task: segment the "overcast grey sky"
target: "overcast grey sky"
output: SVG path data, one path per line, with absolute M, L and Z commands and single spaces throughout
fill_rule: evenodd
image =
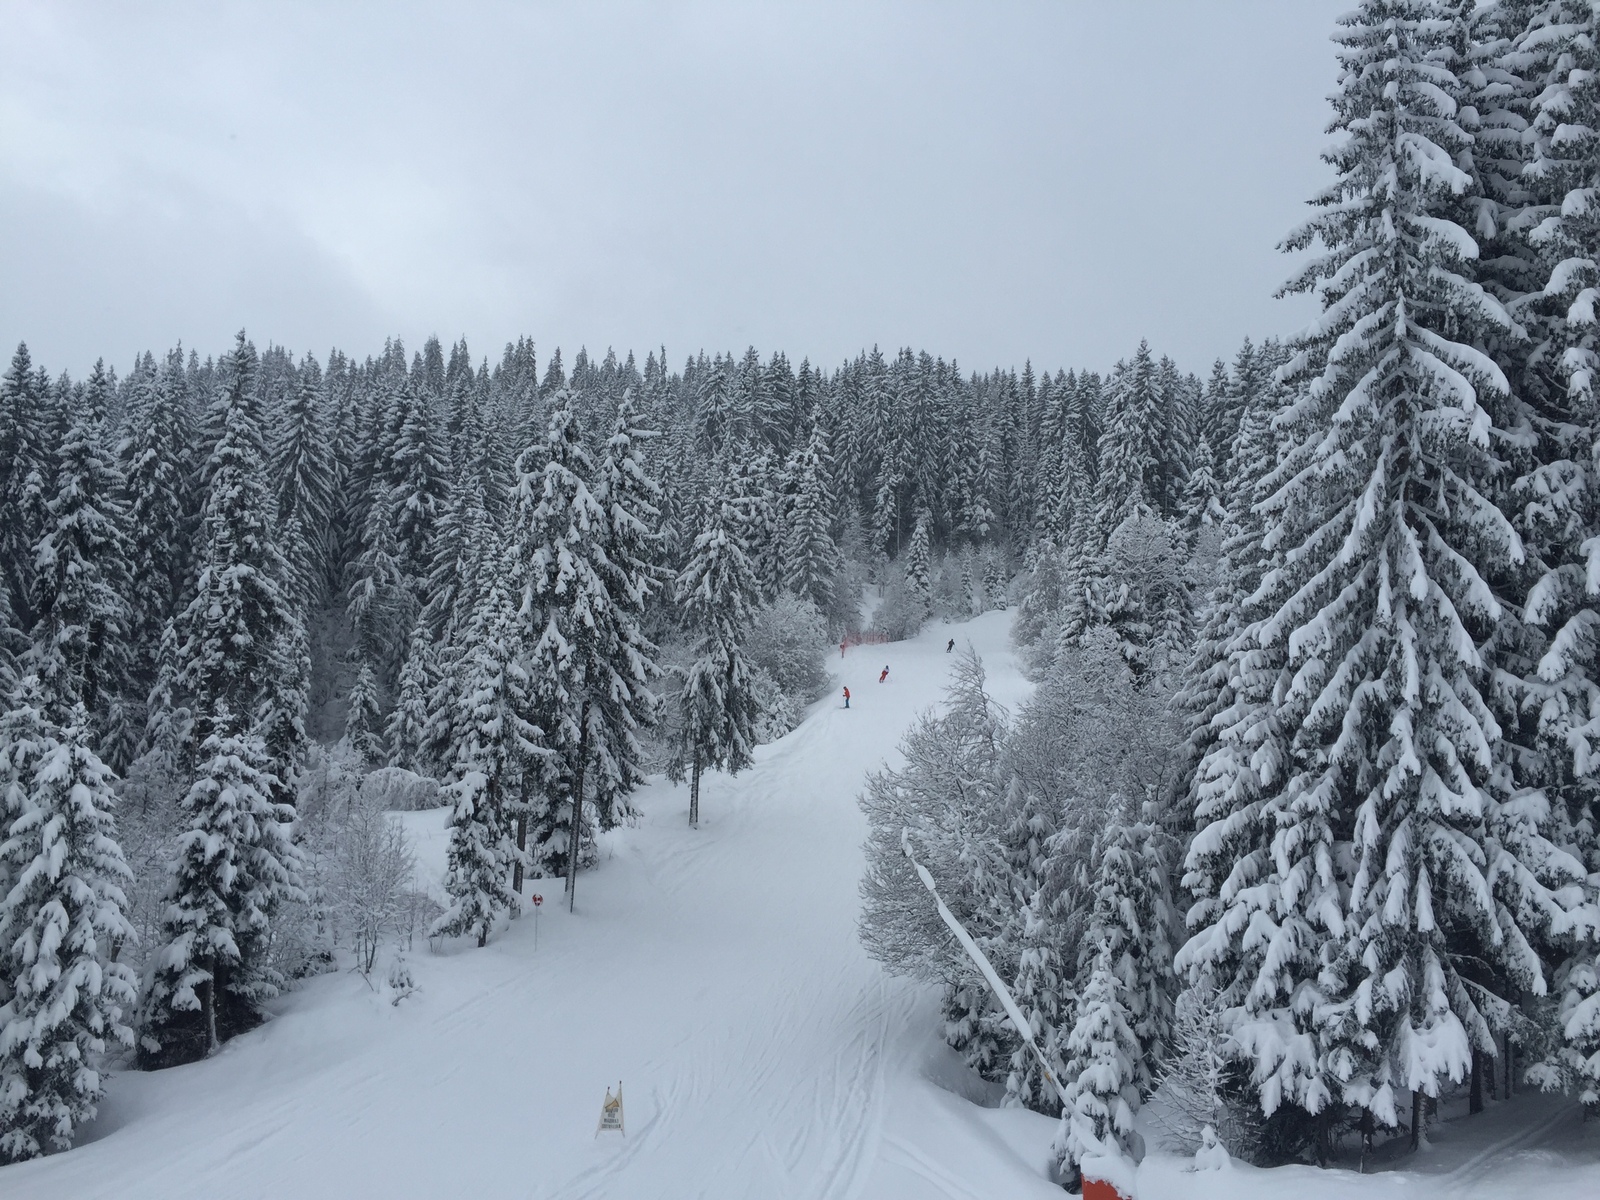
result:
M 40 362 L 79 373 L 100 354 L 123 370 L 136 352 L 179 342 L 215 353 L 239 327 L 297 350 L 376 352 L 385 336 L 466 338 L 478 358 L 525 332 L 548 350 L 666 347 L 675 366 L 694 349 L 778 348 L 831 365 L 866 345 L 914 345 L 964 363 L 1106 367 L 1144 337 L 1197 372 L 1249 335 L 1290 332 L 1310 315 L 1305 301 L 1271 299 L 1291 264 L 1274 249 L 1328 175 L 1320 159 L 1335 66 L 1328 34 L 1349 0 L 1164 0 L 1039 3 L 313 4 L 70 4 L 52 0 L 0 0 L 0 344 L 26 339 Z

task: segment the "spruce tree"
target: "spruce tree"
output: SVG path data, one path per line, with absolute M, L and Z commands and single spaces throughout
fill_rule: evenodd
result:
M 303 608 L 321 604 L 333 554 L 330 540 L 338 482 L 333 440 L 327 427 L 322 372 L 315 359 L 308 355 L 300 366 L 298 382 L 278 422 L 278 434 L 271 453 L 270 476 L 275 493 L 278 528 L 284 531 L 284 549 Z M 287 534 L 292 524 L 297 531 L 294 537 Z
M 297 881 L 300 853 L 288 834 L 295 810 L 272 799 L 277 789 L 266 745 L 223 697 L 209 714 L 194 781 L 180 805 L 184 819 L 171 872 L 160 946 L 144 1003 L 139 1046 L 144 1064 L 158 1068 L 215 1054 L 222 1041 L 261 1022 L 263 1002 L 276 995 L 282 978 L 268 958 L 274 916 L 284 903 L 305 899 Z
M 843 568 L 842 558 L 832 534 L 834 504 L 828 493 L 827 467 L 829 456 L 827 436 L 818 413 L 813 412 L 810 436 L 796 463 L 795 501 L 788 525 L 785 556 L 785 584 L 792 592 L 812 602 L 821 613 L 833 612 L 836 587 Z
M 1313 1115 L 1340 1101 L 1392 1127 L 1396 1089 L 1429 1094 L 1470 1069 L 1473 1049 L 1491 1050 L 1496 987 L 1541 992 L 1547 984 L 1523 927 L 1561 919 L 1562 862 L 1540 830 L 1540 814 L 1510 792 L 1491 701 L 1490 637 L 1507 609 L 1492 584 L 1510 577 L 1524 556 L 1521 541 L 1491 500 L 1507 379 L 1473 344 L 1511 321 L 1471 276 L 1474 239 L 1462 223 L 1474 180 L 1453 163 L 1469 142 L 1455 118 L 1463 87 L 1451 70 L 1441 5 L 1370 0 L 1340 22 L 1341 77 L 1334 126 L 1345 137 L 1327 156 L 1340 177 L 1317 202 L 1326 210 L 1287 242 L 1295 250 L 1318 240 L 1325 249 L 1288 287 L 1321 294 L 1325 314 L 1300 338 L 1284 375 L 1304 390 L 1279 425 L 1297 436 L 1266 503 L 1269 544 L 1285 552 L 1261 584 L 1270 608 L 1255 637 L 1266 657 L 1282 656 L 1293 676 L 1272 703 L 1288 751 L 1261 787 L 1271 851 L 1241 860 L 1231 877 L 1255 870 L 1249 939 L 1239 910 L 1218 912 L 1186 961 L 1224 962 L 1242 948 L 1255 977 L 1218 979 L 1223 994 L 1249 1000 L 1233 1037 L 1253 1060 L 1267 1110 L 1287 1099 Z M 1496 983 L 1466 979 L 1458 965 L 1469 955 L 1492 967 Z M 1196 849 L 1214 849 L 1230 832 L 1213 821 Z M 1233 827 L 1253 819 L 1248 802 Z
M 129 570 L 128 600 L 132 609 L 131 649 L 135 657 L 135 676 L 146 688 L 154 681 L 154 654 L 167 621 L 179 612 L 183 590 L 191 576 L 189 525 L 191 501 L 187 452 L 193 433 L 181 405 L 182 378 L 167 365 L 142 371 L 135 380 L 118 460 L 123 476 Z
M 1097 519 L 1098 534 L 1103 540 L 1140 505 L 1161 502 L 1161 447 L 1164 434 L 1163 401 L 1158 384 L 1157 368 L 1147 342 L 1141 342 L 1132 362 L 1121 365 L 1110 386 L 1107 425 L 1099 440 L 1099 503 Z
M 131 614 L 127 600 L 129 576 L 121 494 L 124 482 L 106 440 L 105 427 L 109 385 L 102 364 L 97 364 L 88 386 L 72 398 L 68 430 L 59 450 L 54 489 L 45 506 L 47 525 L 34 551 L 39 618 L 33 632 L 32 669 L 39 677 L 51 719 L 64 722 L 73 705 L 81 702 L 97 721 L 96 744 L 105 736 L 107 713 L 128 683 Z
M 906 553 L 905 580 L 917 607 L 917 614 L 920 619 L 926 619 L 932 612 L 931 570 L 931 515 L 925 509 L 918 512 L 911 539 Z
M 0 1097 L 0 1161 L 17 1161 L 70 1147 L 77 1127 L 94 1118 L 104 1088 L 100 1062 L 109 1042 L 132 1045 L 133 1033 L 122 1017 L 138 1000 L 133 970 L 116 960 L 118 949 L 133 937 L 121 885 L 132 877 L 115 838 L 113 775 L 88 746 L 88 716 L 81 702 L 71 705 L 64 728 L 55 726 L 32 702 L 31 687 L 20 695 L 24 711 L 9 713 L 0 729 L 0 776 L 8 780 L 7 797 L 0 805 L 0 880 L 9 884 L 0 904 Z
M 514 629 L 515 605 L 497 577 L 488 586 L 465 632 L 454 726 L 457 736 L 454 761 L 445 792 L 452 804 L 445 887 L 452 901 L 430 932 L 455 936 L 471 933 L 483 947 L 500 912 L 520 912 L 520 872 L 526 856 L 517 845 L 512 819 L 540 818 L 549 809 L 540 791 L 529 800 L 520 799 L 531 781 L 536 787 L 542 732 L 525 719 L 533 703 L 529 675 L 518 658 Z
M 1522 342 L 1504 338 L 1495 346 L 1539 438 L 1535 458 L 1513 493 L 1530 564 L 1521 641 L 1503 632 L 1508 671 L 1520 666 L 1524 689 L 1506 723 L 1518 748 L 1519 781 L 1542 789 L 1549 799 L 1553 841 L 1578 857 L 1589 874 L 1586 902 L 1591 912 L 1600 909 L 1600 799 L 1594 721 L 1600 662 L 1592 632 L 1597 610 L 1593 579 L 1596 530 L 1600 530 L 1600 479 L 1596 473 L 1595 369 L 1600 360 L 1593 301 L 1600 274 L 1593 254 L 1598 224 L 1590 199 L 1600 178 L 1600 89 L 1594 73 L 1600 66 L 1600 19 L 1589 4 L 1557 0 L 1549 3 L 1499 6 L 1481 15 L 1478 37 L 1490 36 L 1486 85 L 1487 133 L 1495 155 L 1485 155 L 1484 183 L 1500 206 L 1500 236 L 1487 254 L 1486 284 L 1508 297 L 1528 335 Z M 1600 1100 L 1600 932 L 1581 919 L 1564 930 L 1549 930 L 1538 949 L 1554 967 L 1555 1009 L 1537 1075 L 1543 1084 L 1577 1092 L 1592 1106 Z M 1514 720 L 1534 712 L 1538 723 Z
M 725 484 L 707 503 L 704 522 L 678 580 L 676 596 L 693 639 L 693 658 L 679 695 L 683 735 L 669 767 L 670 778 L 690 781 L 690 827 L 698 827 L 700 778 L 705 769 L 716 766 L 733 775 L 749 765 L 755 740 L 753 727 L 757 712 L 751 688 L 751 668 L 743 650 L 753 610 L 759 599 L 759 590 L 741 537 L 743 518 Z
M 404 665 L 400 674 L 395 703 L 385 728 L 389 765 L 426 773 L 432 765 L 427 761 L 426 748 L 430 698 L 437 683 L 434 646 L 425 626 L 420 623 L 412 629 Z
M 615 678 L 621 685 L 599 698 L 604 718 L 596 730 L 594 789 L 602 828 L 611 828 L 628 814 L 626 797 L 644 778 L 639 731 L 655 724 L 660 715 L 660 702 L 650 685 L 659 675 L 655 647 L 643 628 L 651 598 L 666 582 L 658 527 L 662 487 L 650 473 L 639 452 L 657 435 L 640 427 L 631 388 L 619 404 L 598 472 L 596 498 L 606 517 L 605 563 L 617 634 L 610 650 Z
M 4 574 L 10 608 L 18 627 L 26 634 L 36 620 L 35 556 L 38 540 L 44 533 L 43 506 L 53 467 L 54 448 L 49 439 L 49 418 L 52 401 L 48 379 L 35 369 L 25 342 L 19 344 L 6 371 L 0 377 L 0 569 Z
M 509 548 L 510 582 L 518 597 L 514 634 L 534 692 L 530 723 L 542 729 L 549 754 L 539 766 L 539 785 L 545 795 L 536 814 L 520 800 L 516 812 L 519 851 L 531 831 L 539 860 L 558 862 L 566 877 L 569 905 L 575 905 L 575 880 L 582 844 L 588 768 L 597 749 L 616 745 L 599 729 L 617 715 L 610 698 L 637 682 L 620 674 L 625 620 L 611 589 L 616 577 L 606 552 L 610 533 L 607 514 L 593 491 L 596 470 L 578 427 L 572 393 L 564 389 L 555 394 L 544 446 L 527 448 L 518 460 L 518 480 L 511 497 Z M 541 823 L 528 832 L 529 817 L 537 815 Z
M 369 769 L 381 765 L 386 759 L 383 743 L 383 726 L 380 697 L 376 676 L 368 663 L 362 660 L 347 698 L 345 732 L 345 739 L 360 761 Z

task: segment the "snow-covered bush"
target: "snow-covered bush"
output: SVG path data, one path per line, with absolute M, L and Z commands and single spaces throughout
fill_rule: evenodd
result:
M 404 938 L 411 933 L 405 922 L 409 911 L 406 901 L 414 873 L 414 859 L 402 827 L 386 815 L 371 798 L 363 795 L 350 809 L 340 833 L 332 892 L 341 924 L 348 930 L 357 966 L 364 974 L 370 974 L 386 935 Z
M 882 598 L 872 616 L 870 631 L 892 641 L 904 640 L 917 635 L 928 616 L 927 603 L 914 586 L 905 579 L 892 578 L 885 586 Z
M 931 592 L 934 613 L 945 620 L 960 621 L 970 618 L 978 607 L 974 600 L 972 558 L 969 552 L 951 553 L 942 556 L 934 574 Z
M 1221 1008 L 1215 988 L 1203 985 L 1186 989 L 1176 1000 L 1171 1050 L 1161 1070 L 1152 1109 L 1156 1126 L 1167 1136 L 1167 1150 L 1199 1156 L 1204 1151 L 1212 1162 L 1220 1158 L 1212 1148 L 1221 1143 L 1223 1153 L 1254 1161 L 1260 1129 L 1236 1060 L 1230 1057 Z
M 747 657 L 754 667 L 765 671 L 779 688 L 802 707 L 820 696 L 827 688 L 829 679 L 825 664 L 831 640 L 825 620 L 813 603 L 788 593 L 783 593 L 755 610 L 745 644 Z
M 783 690 L 766 670 L 758 668 L 751 675 L 750 688 L 758 713 L 752 727 L 756 743 L 765 744 L 777 740 L 797 727 L 804 715 L 804 703 Z
M 360 781 L 360 793 L 363 803 L 369 803 L 381 811 L 414 811 L 442 807 L 444 800 L 438 780 L 417 773 L 404 768 L 391 766 L 378 768 L 366 774 Z

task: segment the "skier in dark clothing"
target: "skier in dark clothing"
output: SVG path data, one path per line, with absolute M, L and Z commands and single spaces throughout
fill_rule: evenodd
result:
M 952 636 L 947 643 L 947 654 L 952 652 L 955 644 L 955 640 Z

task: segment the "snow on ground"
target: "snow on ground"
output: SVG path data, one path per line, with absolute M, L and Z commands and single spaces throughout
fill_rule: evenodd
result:
M 914 642 L 853 648 L 830 666 L 853 693 L 849 712 L 833 694 L 735 780 L 711 775 L 703 786 L 701 830 L 686 828 L 687 790 L 657 781 L 641 793 L 639 826 L 605 835 L 599 868 L 580 877 L 576 916 L 560 905 L 560 881 L 534 881 L 545 910 L 510 924 L 482 951 L 462 941 L 410 956 L 420 991 L 396 1005 L 353 973 L 321 977 L 281 1000 L 279 1016 L 203 1064 L 114 1078 L 100 1119 L 73 1152 L 0 1170 L 0 1197 L 34 1200 L 415 1197 L 530 1198 L 859 1197 L 881 1200 L 1060 1196 L 1044 1175 L 1054 1121 L 992 1106 L 996 1096 L 940 1044 L 935 992 L 885 975 L 860 949 L 855 930 L 865 824 L 855 802 L 866 772 L 896 758 L 896 744 L 916 713 L 937 699 L 950 662 L 943 649 L 952 634 L 984 655 L 996 699 L 1013 708 L 1029 690 L 1007 645 L 1007 616 L 993 613 L 956 628 L 935 624 Z M 1570 1106 L 1500 1105 L 1457 1137 L 1444 1125 L 1418 1173 L 1394 1172 L 1375 1180 L 1305 1168 L 1189 1175 L 1176 1160 L 1151 1158 L 1140 1171 L 1140 1200 L 1179 1197 L 1493 1196 L 1536 1179 L 1541 1200 L 1600 1195 L 1600 1137 L 1575 1123 Z M 444 813 L 404 813 L 423 870 L 443 876 Z M 628 1133 L 594 1136 L 602 1097 L 622 1081 Z

